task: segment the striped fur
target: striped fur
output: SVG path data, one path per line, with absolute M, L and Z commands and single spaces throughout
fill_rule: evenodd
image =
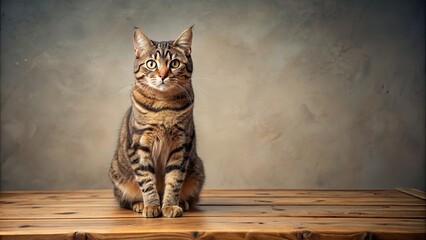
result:
M 146 217 L 156 217 L 161 214 L 167 217 L 178 217 L 182 215 L 183 210 L 188 210 L 189 206 L 197 202 L 205 178 L 203 164 L 196 151 L 196 143 L 193 113 L 194 92 L 192 88 L 191 77 L 193 67 L 191 57 L 192 28 L 187 29 L 174 41 L 158 42 L 148 39 L 139 29 L 135 28 L 133 40 L 136 58 L 134 67 L 135 79 L 135 85 L 131 93 L 131 106 L 125 115 L 120 129 L 118 145 L 111 164 L 109 174 L 114 186 L 114 194 L 121 207 L 130 208 Z

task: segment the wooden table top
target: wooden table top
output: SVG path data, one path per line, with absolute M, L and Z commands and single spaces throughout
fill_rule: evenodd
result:
M 138 213 L 119 208 L 113 198 L 112 190 L 44 191 L 0 191 L 0 239 L 166 239 L 314 239 L 426 239 L 426 209 L 425 192 L 413 189 L 396 189 L 394 190 L 216 190 L 204 190 L 199 205 L 196 210 L 184 213 L 183 217 L 174 219 L 166 218 L 145 219 Z

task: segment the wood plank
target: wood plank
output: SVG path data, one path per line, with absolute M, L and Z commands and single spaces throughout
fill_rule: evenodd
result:
M 111 190 L 81 190 L 76 191 L 16 191 L 0 192 L 0 239 L 132 239 L 145 237 L 149 239 L 304 239 L 426 239 L 426 201 L 414 195 L 397 190 L 306 190 L 204 190 L 200 204 L 195 211 L 185 213 L 182 218 L 172 219 L 161 218 L 153 219 L 142 218 L 140 214 L 119 208 L 113 198 Z
M 79 232 L 92 233 L 101 235 L 106 234 L 169 233 L 179 232 L 182 233 L 191 233 L 200 231 L 205 232 L 251 232 L 255 231 L 267 233 L 271 232 L 288 233 L 305 231 L 309 231 L 327 233 L 333 233 L 350 234 L 356 232 L 365 232 L 367 228 L 368 231 L 380 234 L 385 232 L 395 234 L 410 233 L 425 234 L 425 220 L 421 219 L 371 219 L 365 218 L 361 219 L 347 218 L 280 218 L 258 217 L 247 217 L 243 218 L 237 217 L 224 218 L 220 217 L 194 218 L 178 218 L 174 219 L 160 218 L 151 219 L 139 218 L 130 219 L 126 218 L 106 219 L 60 219 L 54 221 L 48 220 L 0 220 L 0 235 L 4 236 L 13 234 L 20 235 L 55 234 Z
M 178 240 L 191 240 L 195 239 L 208 240 L 216 239 L 225 240 L 283 240 L 283 239 L 290 240 L 335 240 L 364 240 L 368 239 L 385 240 L 424 240 L 425 238 L 423 234 L 413 233 L 394 233 L 390 234 L 384 233 L 373 234 L 369 232 L 345 233 L 327 233 L 306 231 L 302 231 L 290 233 L 268 232 L 258 232 L 255 231 L 251 232 L 203 232 L 181 233 L 172 233 L 168 234 L 160 233 L 144 233 L 142 236 L 138 234 L 115 235 L 115 234 L 102 235 L 94 234 L 87 234 L 84 239 L 92 240 L 103 239 L 118 239 L 122 240 L 131 239 L 146 239 L 157 240 L 161 239 Z
M 203 191 L 201 195 L 203 197 L 246 197 L 266 197 L 307 198 L 336 198 L 350 198 L 359 197 L 363 198 L 372 197 L 396 197 L 400 198 L 405 196 L 399 192 L 394 190 L 279 190 L 275 189 L 265 190 L 242 190 L 244 189 L 237 190 L 231 189 L 225 190 L 213 189 L 209 189 Z
M 242 198 L 217 198 L 212 197 L 208 198 L 202 198 L 198 204 L 202 206 L 210 205 L 221 206 L 234 206 L 238 205 L 245 206 L 255 206 L 259 205 L 276 206 L 309 206 L 313 205 L 318 206 L 327 206 L 331 205 L 338 206 L 378 206 L 382 205 L 389 206 L 423 206 L 426 204 L 424 200 L 413 198 L 341 198 L 343 199 L 335 198 Z
M 392 197 L 401 198 L 410 198 L 410 196 L 395 190 L 314 190 L 278 190 L 274 189 L 268 190 L 220 190 L 206 189 L 201 193 L 201 197 L 207 198 L 208 197 L 216 197 L 214 198 L 222 197 L 226 198 L 233 197 L 275 197 L 279 198 L 283 197 L 288 198 L 353 198 L 381 197 L 394 198 Z M 27 198 L 36 199 L 47 199 L 51 198 L 56 199 L 58 194 L 59 194 L 68 198 L 80 199 L 81 198 L 111 198 L 113 195 L 112 190 L 103 189 L 105 190 L 83 190 L 41 191 L 6 191 L 0 192 L 0 198 L 17 199 Z
M 426 206 L 355 206 L 348 208 L 345 206 L 199 206 L 194 210 L 184 213 L 184 217 L 253 217 L 257 216 L 268 217 L 321 217 L 350 218 L 394 218 L 425 219 Z M 96 218 L 137 218 L 141 217 L 139 214 L 127 209 L 121 209 L 116 206 L 72 206 L 66 207 L 50 206 L 46 206 L 39 208 L 34 208 L 30 206 L 21 206 L 18 208 L 6 208 L 0 206 L 0 220 L 51 219 L 56 219 L 65 218 L 69 219 L 78 218 L 85 218 L 89 219 Z
M 299 240 L 304 239 L 309 240 L 313 239 L 318 240 L 365 240 L 369 239 L 382 240 L 424 240 L 425 238 L 423 234 L 413 233 L 409 234 L 405 233 L 400 234 L 392 233 L 393 234 L 382 233 L 376 234 L 368 232 L 348 233 L 326 233 L 306 231 L 289 233 L 265 232 L 204 232 L 200 232 L 182 233 L 181 232 L 165 233 L 139 233 L 117 234 L 113 233 L 105 234 L 98 234 L 77 232 L 70 234 L 53 234 L 33 235 L 7 236 L 0 236 L 0 239 L 5 240 L 56 240 L 60 239 L 87 240 L 98 240 L 107 239 L 130 240 L 140 239 L 149 240 L 194 240 L 192 239 L 209 240 L 215 239 L 222 240 L 263 240 L 261 239 L 268 240 Z
M 30 235 L 0 236 L 0 239 L 5 240 L 55 240 L 59 239 L 86 240 L 98 240 L 107 239 L 130 240 L 141 239 L 148 240 L 191 240 L 195 239 L 206 240 L 210 240 L 214 239 L 221 240 L 278 240 L 312 240 L 365 240 L 369 239 L 382 240 L 424 240 L 425 238 L 422 233 L 391 233 L 393 234 L 383 233 L 360 232 L 352 233 L 327 233 L 307 231 L 294 232 L 290 233 L 268 232 L 209 232 L 197 231 L 192 233 L 179 232 L 167 233 L 163 232 L 159 233 L 154 232 L 154 233 L 147 232 L 137 233 L 117 234 L 112 232 L 106 234 L 88 233 L 78 232 L 67 234 L 54 234 Z
M 250 206 L 266 205 L 268 206 L 277 205 L 281 206 L 285 205 L 294 206 L 306 206 L 308 205 L 323 206 L 335 205 L 340 206 L 377 206 L 381 205 L 392 206 L 424 206 L 426 203 L 424 200 L 412 197 L 394 198 L 379 197 L 373 198 L 372 197 L 366 198 L 279 198 L 259 197 L 255 198 L 247 197 L 232 198 L 214 197 L 202 197 L 198 205 L 205 206 L 209 205 L 224 206 L 237 206 L 235 205 Z M 111 197 L 107 198 L 85 198 L 69 197 L 60 195 L 56 195 L 54 198 L 38 199 L 34 199 L 30 197 L 22 197 L 21 199 L 6 197 L 0 197 L 0 205 L 17 206 L 32 206 L 36 208 L 54 204 L 56 206 L 64 206 L 64 207 L 73 205 L 88 206 L 115 206 L 116 204 L 115 200 Z
M 397 190 L 404 193 L 409 195 L 412 196 L 425 200 L 426 200 L 426 193 L 420 190 L 412 188 L 399 188 L 395 189 Z

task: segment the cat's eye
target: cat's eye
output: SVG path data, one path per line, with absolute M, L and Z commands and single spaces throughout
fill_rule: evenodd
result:
M 147 68 L 150 69 L 154 69 L 157 65 L 155 61 L 153 60 L 148 60 L 146 63 Z
M 181 65 L 180 64 L 179 60 L 175 59 L 171 61 L 170 66 L 172 68 L 177 68 Z

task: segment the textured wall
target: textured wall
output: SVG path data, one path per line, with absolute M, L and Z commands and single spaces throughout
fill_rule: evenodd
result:
M 134 58 L 131 40 L 133 26 L 139 26 L 154 40 L 173 40 L 184 28 L 194 24 L 193 58 L 195 67 L 193 79 L 197 96 L 195 114 L 198 133 L 199 154 L 204 158 L 207 175 L 206 187 L 215 188 L 392 188 L 397 186 L 425 188 L 425 38 L 423 1 L 278 1 L 25 1 L 1 1 L 1 189 L 56 189 L 109 188 L 110 184 L 106 174 L 114 150 L 120 120 L 130 103 L 127 86 L 133 81 L 132 68 Z

